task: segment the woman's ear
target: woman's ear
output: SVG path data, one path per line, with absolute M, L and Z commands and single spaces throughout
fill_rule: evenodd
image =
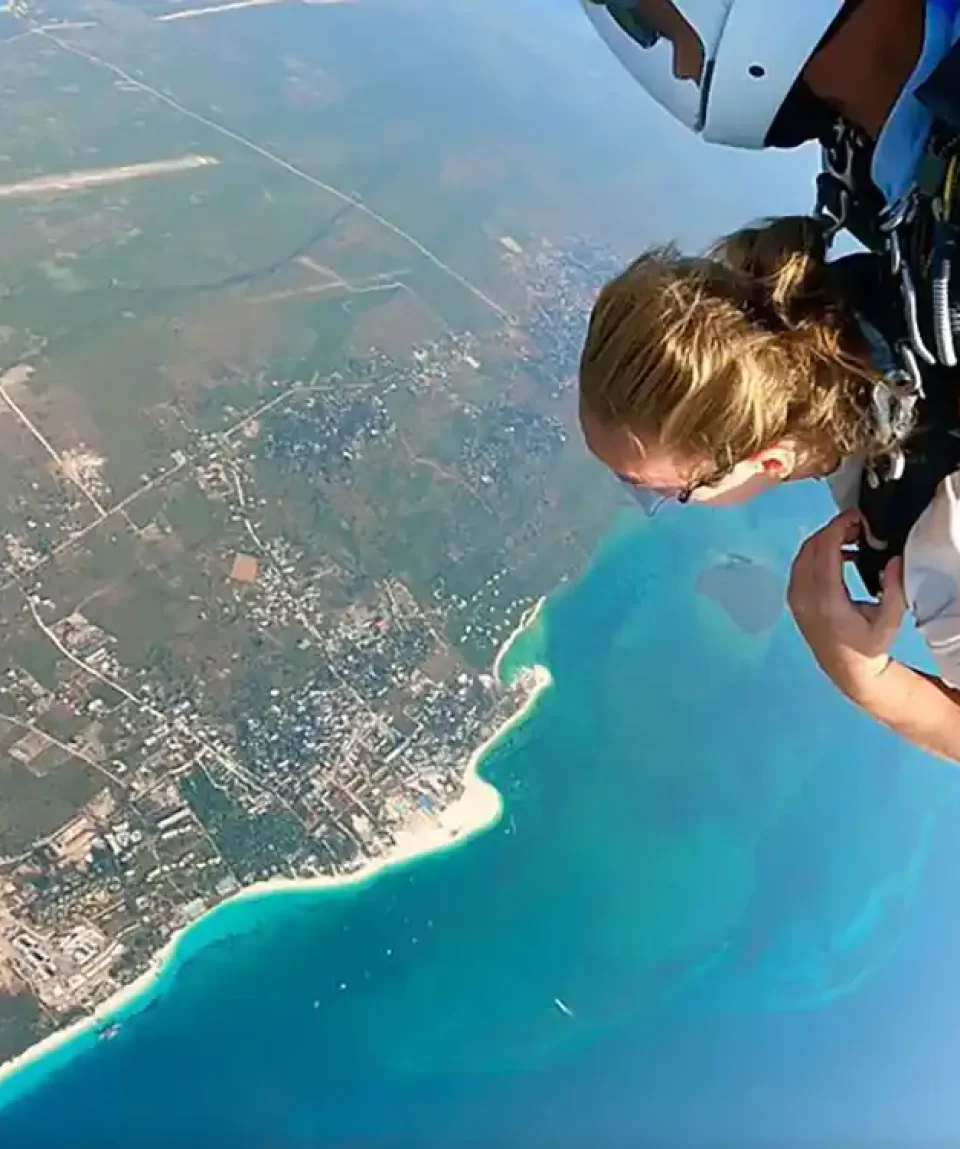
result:
M 793 472 L 796 461 L 796 453 L 789 445 L 783 444 L 762 450 L 754 459 L 764 475 L 772 479 L 786 479 Z

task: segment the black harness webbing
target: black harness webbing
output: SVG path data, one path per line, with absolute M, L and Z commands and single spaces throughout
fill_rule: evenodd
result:
M 872 142 L 842 122 L 824 144 L 824 170 L 818 181 L 818 212 L 833 221 L 836 230 L 846 228 L 874 254 L 847 257 L 832 264 L 852 306 L 886 341 L 895 364 L 893 385 L 912 389 L 916 397 L 916 427 L 903 443 L 902 466 L 897 474 L 883 466 L 865 468 L 858 500 L 873 536 L 885 544 L 879 549 L 862 540 L 857 565 L 868 591 L 878 593 L 880 572 L 890 559 L 902 553 L 910 530 L 930 502 L 943 479 L 960 467 L 960 316 L 954 304 L 954 267 L 960 267 L 960 42 L 953 47 L 915 94 L 934 116 L 933 128 L 910 189 L 898 203 L 887 206 L 871 178 Z
M 866 466 L 861 478 L 858 503 L 874 539 L 886 545 L 876 549 L 864 537 L 858 546 L 857 568 L 869 593 L 877 595 L 880 588 L 880 574 L 890 559 L 902 554 L 911 528 L 932 500 L 941 481 L 960 467 L 960 390 L 957 370 L 939 366 L 923 368 L 923 393 L 917 401 L 915 428 L 904 443 L 903 470 L 897 479 L 885 474 L 883 467 Z M 832 273 L 847 303 L 874 328 L 885 335 L 899 323 L 900 298 L 883 257 L 866 253 L 844 257 L 831 263 Z

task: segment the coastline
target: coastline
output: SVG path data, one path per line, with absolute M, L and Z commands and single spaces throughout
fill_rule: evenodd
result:
M 547 599 L 544 595 L 534 605 L 523 612 L 517 625 L 503 643 L 498 650 L 493 663 L 491 673 L 497 681 L 502 683 L 501 671 L 503 660 L 520 635 L 534 626 L 539 618 Z M 541 670 L 548 674 L 545 668 L 537 666 L 532 668 L 535 672 Z
M 480 770 L 487 753 L 512 729 L 526 719 L 553 680 L 547 667 L 537 664 L 525 668 L 532 675 L 533 685 L 522 704 L 472 752 L 463 771 L 463 794 L 431 818 L 423 816 L 397 834 L 393 848 L 350 874 L 309 878 L 271 878 L 251 884 L 217 903 L 191 922 L 175 931 L 151 961 L 147 969 L 128 985 L 121 987 L 88 1015 L 46 1037 L 18 1055 L 0 1064 L 0 1111 L 17 1097 L 3 1098 L 3 1091 L 12 1078 L 83 1036 L 93 1036 L 100 1027 L 116 1020 L 119 1012 L 150 992 L 164 975 L 174 971 L 178 947 L 188 933 L 227 906 L 274 894 L 309 894 L 373 882 L 385 872 L 460 845 L 499 822 L 503 811 L 503 800 L 499 790 L 481 776 Z M 527 611 L 499 649 L 493 664 L 493 675 L 503 687 L 500 672 L 502 660 L 519 635 L 535 623 L 546 600 L 542 598 Z

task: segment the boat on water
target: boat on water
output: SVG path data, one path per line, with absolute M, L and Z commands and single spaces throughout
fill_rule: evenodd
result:
M 561 999 L 555 996 L 554 1003 L 558 1010 L 566 1016 L 572 1018 L 574 1014 L 570 1007 Z
M 97 1031 L 98 1040 L 110 1040 L 116 1036 L 120 1029 L 119 1023 L 112 1023 L 100 1027 Z

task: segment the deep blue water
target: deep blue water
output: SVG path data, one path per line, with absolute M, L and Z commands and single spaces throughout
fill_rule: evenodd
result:
M 820 679 L 785 616 L 773 631 L 749 640 L 693 588 L 698 571 L 725 547 L 785 569 L 798 534 L 823 507 L 782 493 L 747 512 L 687 512 L 646 527 L 627 517 L 617 526 L 584 578 L 551 600 L 536 629 L 519 639 L 506 668 L 533 657 L 550 664 L 555 682 L 531 718 L 490 755 L 484 771 L 507 798 L 501 824 L 462 846 L 345 892 L 261 898 L 215 914 L 189 935 L 179 966 L 109 1043 L 81 1041 L 0 1089 L 0 1145 L 143 1146 L 380 1146 L 706 1144 L 933 1144 L 937 1133 L 960 1137 L 954 1082 L 960 916 L 954 891 L 960 860 L 960 789 L 955 771 L 914 753 L 863 718 Z

